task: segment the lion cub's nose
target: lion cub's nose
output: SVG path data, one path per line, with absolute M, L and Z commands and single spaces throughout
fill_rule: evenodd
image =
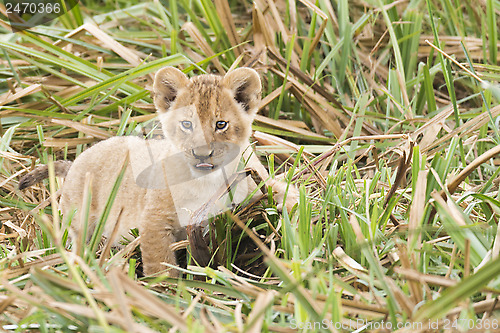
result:
M 203 146 L 197 147 L 192 149 L 192 153 L 195 158 L 202 160 L 210 158 L 213 155 L 214 151 L 212 147 L 207 145 L 208 146 Z

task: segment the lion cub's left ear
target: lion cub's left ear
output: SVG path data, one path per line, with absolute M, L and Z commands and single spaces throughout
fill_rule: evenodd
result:
M 168 66 L 161 69 L 156 73 L 153 86 L 154 96 L 154 101 L 157 111 L 161 113 L 167 111 L 177 96 L 179 90 L 186 86 L 190 82 L 187 76 L 177 68 Z
M 261 92 L 261 82 L 258 73 L 253 69 L 243 67 L 245 68 L 239 68 L 229 72 L 223 78 L 222 84 L 233 92 L 235 100 L 242 105 L 243 109 L 250 114 L 255 114 L 259 105 Z

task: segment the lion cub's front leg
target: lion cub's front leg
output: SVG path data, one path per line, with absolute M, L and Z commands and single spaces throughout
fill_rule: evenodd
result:
M 251 149 L 247 149 L 244 153 L 244 157 L 247 162 L 247 166 L 256 171 L 260 178 L 266 181 L 266 186 L 271 186 L 272 190 L 275 195 L 275 199 L 278 204 L 277 207 L 281 211 L 284 207 L 290 213 L 294 205 L 298 203 L 299 199 L 299 190 L 292 184 L 288 185 L 284 179 L 284 177 L 277 177 L 274 179 L 270 178 L 269 174 L 265 168 Z M 255 188 L 251 181 L 250 185 L 251 189 Z M 286 194 L 286 200 L 285 197 L 285 192 Z
M 269 179 L 266 183 L 266 185 L 271 187 L 273 191 L 275 199 L 278 204 L 277 206 L 278 210 L 283 210 L 284 206 L 288 212 L 292 212 L 291 211 L 294 205 L 298 203 L 299 199 L 299 192 L 297 188 L 292 184 L 288 185 L 284 179 L 284 177 L 278 177 L 275 179 Z M 286 198 L 284 197 L 286 192 Z
M 171 210 L 168 204 L 163 207 L 158 207 L 158 203 L 166 203 L 162 197 L 160 196 L 148 194 L 148 204 L 142 215 L 139 231 L 141 238 L 141 248 L 143 264 L 143 270 L 145 275 L 151 275 L 166 271 L 169 276 L 174 277 L 178 277 L 178 271 L 168 267 L 163 263 L 177 265 L 175 254 L 169 246 L 175 241 L 175 234 L 177 222 L 177 218 L 174 207 Z M 171 202 L 167 197 L 167 202 Z

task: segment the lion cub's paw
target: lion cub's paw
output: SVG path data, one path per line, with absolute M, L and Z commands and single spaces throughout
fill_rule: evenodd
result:
M 267 182 L 267 185 L 272 187 L 273 194 L 275 199 L 278 204 L 277 207 L 279 211 L 283 211 L 283 204 L 284 204 L 288 212 L 292 212 L 291 211 L 294 205 L 298 203 L 299 199 L 299 192 L 295 185 L 291 184 L 288 187 L 288 192 L 287 189 L 287 184 L 284 180 L 278 179 L 272 179 Z M 287 193 L 286 198 L 286 202 L 284 202 L 285 197 L 285 193 Z

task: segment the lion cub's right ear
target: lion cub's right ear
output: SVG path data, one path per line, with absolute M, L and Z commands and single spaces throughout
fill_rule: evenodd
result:
M 154 101 L 157 111 L 161 113 L 167 111 L 175 99 L 177 95 L 179 90 L 187 85 L 189 81 L 188 77 L 182 72 L 178 69 L 170 66 L 161 69 L 156 73 L 154 83 L 153 89 L 154 93 Z
M 260 78 L 258 74 L 253 68 L 241 67 L 228 72 L 224 77 L 222 81 L 223 85 L 231 90 L 234 96 L 235 101 L 240 104 L 245 112 L 253 116 L 257 113 L 260 100 L 261 90 L 262 88 Z

